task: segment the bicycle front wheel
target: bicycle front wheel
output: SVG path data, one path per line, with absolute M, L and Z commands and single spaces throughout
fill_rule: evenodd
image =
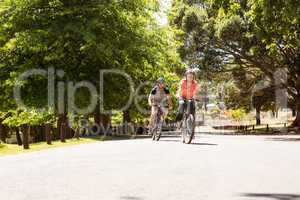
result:
M 156 116 L 154 128 L 152 130 L 152 140 L 159 141 L 160 137 L 161 137 L 162 129 L 162 125 L 161 116 L 159 115 L 157 116 Z
M 187 144 L 190 144 L 192 141 L 194 137 L 195 132 L 195 128 L 194 117 L 191 113 L 186 119 L 185 121 L 185 125 L 183 133 L 183 142 Z
M 158 126 L 156 130 L 156 139 L 155 137 L 156 141 L 159 141 L 161 137 L 162 131 L 162 124 L 164 123 L 160 122 L 159 121 Z

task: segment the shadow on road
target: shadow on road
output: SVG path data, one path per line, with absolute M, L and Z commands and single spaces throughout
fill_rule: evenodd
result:
M 203 143 L 193 142 L 190 144 L 188 145 L 192 145 L 207 146 L 216 146 L 219 144 L 209 143 Z M 168 139 L 161 139 L 160 142 L 170 142 L 181 143 L 181 140 L 180 139 L 176 140 Z
M 104 136 L 101 135 L 97 136 L 85 136 L 81 138 L 87 138 L 97 141 L 114 141 L 125 140 L 142 139 L 147 139 L 151 138 L 150 136 L 146 135 L 124 135 L 108 136 Z
M 277 138 L 268 138 L 265 140 L 272 141 L 278 141 L 293 142 L 300 142 L 300 138 L 296 138 L 286 137 L 281 137 Z
M 176 142 L 176 143 L 180 142 L 180 140 L 176 140 L 164 139 L 160 139 L 160 142 Z
M 300 194 L 280 194 L 264 193 L 244 193 L 246 194 L 241 194 L 241 196 L 248 197 L 252 197 L 257 199 L 258 198 L 267 198 L 275 200 L 300 200 Z
M 192 143 L 188 145 L 194 145 L 207 146 L 216 146 L 219 144 L 209 143 L 200 143 L 194 142 L 196 143 Z

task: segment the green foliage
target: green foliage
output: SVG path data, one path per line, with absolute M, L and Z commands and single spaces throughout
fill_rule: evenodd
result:
M 22 84 L 22 98 L 26 105 L 34 109 L 46 107 L 47 103 L 47 81 L 45 77 L 35 76 L 21 83 L 17 83 L 17 77 L 27 70 L 39 68 L 46 69 L 51 67 L 65 71 L 64 76 L 56 81 L 88 81 L 96 86 L 100 86 L 99 77 L 99 69 L 116 69 L 123 70 L 133 78 L 134 83 L 138 85 L 147 81 L 155 81 L 160 75 L 174 76 L 174 71 L 182 66 L 176 49 L 179 44 L 173 33 L 173 29 L 169 27 L 159 27 L 152 14 L 158 10 L 158 2 L 154 0 L 98 1 L 90 0 L 37 0 L 33 1 L 21 0 L 12 1 L 5 0 L 6 10 L 0 10 L 0 87 L 1 91 L 0 100 L 0 110 L 16 109 L 16 105 L 12 97 L 12 88 L 17 84 Z M 104 102 L 105 109 L 117 109 L 127 102 L 129 95 L 129 86 L 123 76 L 106 76 L 104 83 L 104 97 L 101 97 Z M 89 102 L 89 92 L 80 87 L 75 96 L 75 102 L 78 107 L 85 107 Z
M 274 81 L 274 73 L 280 69 L 286 71 L 288 78 L 287 83 L 278 83 L 272 82 L 270 87 L 286 88 L 289 94 L 289 107 L 295 107 L 297 104 L 300 111 L 299 98 L 300 84 L 298 79 L 300 72 L 299 63 L 300 47 L 299 49 L 300 39 L 299 29 L 300 17 L 300 6 L 299 2 L 290 0 L 285 1 L 253 0 L 244 0 L 240 1 L 230 0 L 218 1 L 220 0 L 212 0 L 188 1 L 176 0 L 173 5 L 171 17 L 174 26 L 184 31 L 183 45 L 179 50 L 183 59 L 201 66 L 205 78 L 212 79 L 222 77 L 224 72 L 232 72 L 236 80 L 236 85 L 242 93 L 234 92 L 240 101 L 240 105 L 245 108 L 244 103 L 252 100 L 243 98 L 251 96 L 251 88 L 256 84 L 258 79 L 267 78 Z M 198 17 L 190 10 L 204 9 L 207 15 L 200 15 L 203 17 Z M 270 98 L 263 98 L 271 103 Z
M 9 126 L 10 127 L 18 127 L 24 124 L 31 125 L 40 125 L 46 123 L 53 123 L 55 119 L 54 114 L 52 111 L 43 111 L 33 110 L 23 111 L 19 111 L 11 110 L 13 111 L 9 111 L 9 117 L 6 118 L 3 122 L 3 124 L 5 124 Z
M 3 120 L 7 114 L 6 112 L 1 112 L 0 110 L 0 120 Z
M 245 118 L 247 114 L 246 110 L 242 109 L 236 109 L 234 110 L 229 110 L 229 113 L 232 118 L 239 121 L 240 120 L 244 119 Z
M 121 112 L 116 112 L 112 117 L 112 124 L 121 124 L 123 121 L 123 113 Z

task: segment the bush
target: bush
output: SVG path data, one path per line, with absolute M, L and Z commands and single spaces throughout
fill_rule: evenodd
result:
M 236 120 L 241 120 L 245 118 L 247 114 L 245 110 L 241 108 L 240 109 L 230 110 L 229 112 L 231 117 Z
M 30 110 L 22 111 L 16 110 L 15 110 L 7 112 L 10 113 L 7 115 L 9 115 L 2 123 L 10 127 L 18 127 L 22 125 L 22 124 L 33 125 L 40 125 L 44 123 L 51 123 L 55 120 L 54 113 L 51 111 L 44 111 Z
M 121 124 L 123 121 L 123 113 L 121 112 L 117 112 L 112 115 L 112 119 L 110 120 L 112 120 L 112 124 L 117 125 L 117 124 Z

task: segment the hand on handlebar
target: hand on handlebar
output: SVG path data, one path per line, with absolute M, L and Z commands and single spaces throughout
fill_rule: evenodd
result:
M 192 100 L 197 101 L 201 101 L 201 98 L 196 96 L 192 98 L 194 99 Z

